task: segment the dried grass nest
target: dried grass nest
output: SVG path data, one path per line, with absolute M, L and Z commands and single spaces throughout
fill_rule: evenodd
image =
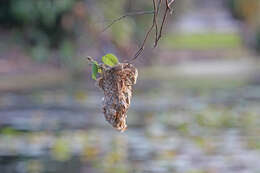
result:
M 133 90 L 132 87 L 136 83 L 138 75 L 138 71 L 132 64 L 128 63 L 120 63 L 112 67 L 104 67 L 101 76 L 97 81 L 98 86 L 102 89 L 104 93 L 103 104 L 103 112 L 106 119 L 114 128 L 122 132 L 126 130 L 127 126 L 126 121 L 127 116 L 126 114 L 130 105 Z

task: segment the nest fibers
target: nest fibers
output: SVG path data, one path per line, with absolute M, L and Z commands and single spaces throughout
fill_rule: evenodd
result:
M 103 106 L 103 112 L 106 119 L 113 127 L 120 131 L 124 131 L 127 127 L 126 120 L 127 116 L 126 114 L 130 105 L 132 94 L 132 86 L 136 83 L 138 72 L 136 68 L 132 64 L 126 63 L 121 63 L 112 67 L 104 68 L 101 76 L 98 80 L 98 86 L 104 91 Z

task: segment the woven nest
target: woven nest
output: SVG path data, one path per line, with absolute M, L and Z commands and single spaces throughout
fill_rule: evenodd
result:
M 138 72 L 136 68 L 132 64 L 126 63 L 122 63 L 112 67 L 104 68 L 101 76 L 98 80 L 98 86 L 102 89 L 104 93 L 103 104 L 103 112 L 106 119 L 113 127 L 120 131 L 124 131 L 127 127 L 126 120 L 127 116 L 126 114 L 128 110 L 132 96 L 132 86 L 136 83 Z

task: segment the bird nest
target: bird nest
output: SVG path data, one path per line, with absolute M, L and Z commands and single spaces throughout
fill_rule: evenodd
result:
M 100 78 L 98 80 L 98 86 L 102 89 L 104 93 L 103 104 L 103 112 L 106 119 L 114 128 L 120 131 L 124 131 L 127 127 L 126 120 L 127 116 L 126 114 L 130 105 L 133 90 L 132 87 L 136 83 L 138 72 L 136 68 L 132 64 L 126 63 L 121 63 L 117 65 L 112 67 L 106 67 L 103 71 Z

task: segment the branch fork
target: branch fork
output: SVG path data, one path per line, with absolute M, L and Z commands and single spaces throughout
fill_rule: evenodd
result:
M 155 0 L 153 0 L 153 10 L 154 8 L 153 17 L 153 22 L 146 34 L 144 39 L 139 49 L 134 56 L 130 61 L 130 62 L 135 60 L 136 59 L 137 59 L 144 49 L 145 45 L 146 42 L 150 34 L 155 27 L 155 36 L 154 47 L 155 49 L 158 45 L 158 43 L 162 36 L 162 32 L 164 27 L 166 23 L 167 16 L 170 12 L 171 15 L 173 11 L 171 7 L 175 0 L 169 0 L 171 1 L 165 0 L 165 10 L 164 12 L 162 21 L 160 27 L 158 25 L 157 20 L 161 6 L 163 0 L 158 0 L 157 4 L 156 4 Z
M 131 59 L 126 62 L 131 62 L 138 58 L 143 51 L 145 47 L 145 44 L 150 35 L 154 28 L 155 28 L 155 35 L 154 46 L 152 47 L 156 48 L 158 45 L 158 43 L 162 36 L 162 32 L 165 25 L 166 25 L 166 21 L 168 14 L 172 14 L 173 11 L 171 5 L 176 1 L 174 0 L 164 0 L 165 1 L 165 10 L 163 13 L 163 17 L 160 26 L 158 25 L 157 21 L 159 14 L 160 9 L 162 5 L 162 2 L 163 0 L 152 0 L 153 2 L 153 11 L 141 11 L 128 13 L 115 19 L 109 24 L 106 26 L 102 32 L 104 32 L 108 29 L 115 23 L 119 21 L 124 18 L 131 16 L 140 15 L 153 14 L 153 20 L 152 24 L 146 33 L 146 34 L 143 41 L 138 50 L 135 54 L 132 59 Z

